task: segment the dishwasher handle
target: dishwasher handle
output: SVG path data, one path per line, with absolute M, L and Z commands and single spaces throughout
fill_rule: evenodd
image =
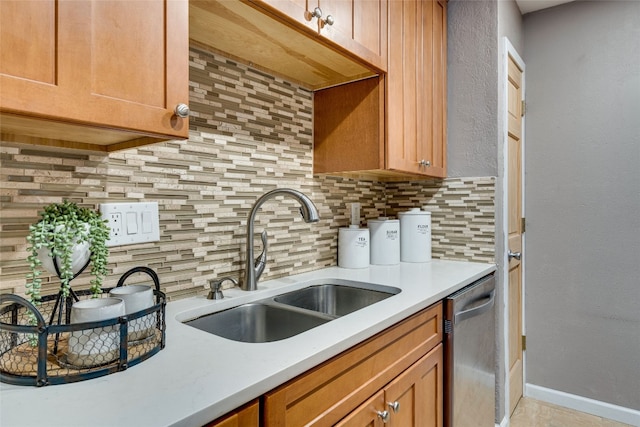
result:
M 488 301 L 480 305 L 470 309 L 465 310 L 455 313 L 454 318 L 454 324 L 456 324 L 472 317 L 478 316 L 484 313 L 493 307 L 495 300 L 495 289 L 494 289 L 482 299 L 488 299 Z

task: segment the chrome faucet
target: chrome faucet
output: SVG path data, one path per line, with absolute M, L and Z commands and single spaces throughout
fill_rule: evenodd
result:
M 319 221 L 319 215 L 316 207 L 309 197 L 301 192 L 291 189 L 284 188 L 272 190 L 264 194 L 256 201 L 251 210 L 247 222 L 246 255 L 245 276 L 240 286 L 242 290 L 251 291 L 256 290 L 258 281 L 265 268 L 267 253 L 267 236 L 266 231 L 261 232 L 261 237 L 263 248 L 262 253 L 254 260 L 254 224 L 257 211 L 267 200 L 279 195 L 288 195 L 295 199 L 301 205 L 300 212 L 303 218 L 306 223 L 313 223 Z

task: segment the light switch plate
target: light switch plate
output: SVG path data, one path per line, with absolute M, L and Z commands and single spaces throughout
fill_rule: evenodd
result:
M 101 217 L 108 222 L 108 226 L 110 229 L 110 238 L 106 244 L 109 247 L 159 241 L 159 225 L 158 202 L 142 202 L 140 203 L 108 203 L 100 204 Z

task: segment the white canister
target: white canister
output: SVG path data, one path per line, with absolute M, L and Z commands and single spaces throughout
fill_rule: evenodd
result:
M 394 265 L 400 263 L 400 229 L 399 220 L 385 218 L 385 216 L 375 220 L 369 220 L 368 224 L 370 231 L 371 244 L 370 257 L 370 263 L 374 265 Z
M 114 288 L 109 292 L 109 296 L 122 299 L 125 305 L 125 311 L 127 316 L 153 306 L 153 291 L 150 286 L 142 285 L 129 285 Z M 128 337 L 129 341 L 134 341 L 143 339 L 149 337 L 154 331 L 155 326 L 154 315 L 150 314 L 136 319 L 129 320 L 128 325 Z
M 71 332 L 69 339 L 69 345 L 67 359 L 70 364 L 85 367 L 105 364 L 116 360 L 119 356 L 120 339 L 119 324 L 100 328 L 86 329 Z M 81 323 L 99 321 L 117 318 L 125 315 L 125 305 L 121 298 L 98 298 L 79 301 L 73 304 L 71 311 L 71 323 Z
M 369 266 L 370 258 L 369 229 L 365 228 L 360 228 L 356 227 L 339 228 L 338 245 L 338 266 L 344 268 L 365 268 Z
M 414 208 L 399 214 L 400 226 L 400 257 L 402 262 L 426 262 L 431 261 L 431 213 L 426 211 L 422 211 L 418 208 Z

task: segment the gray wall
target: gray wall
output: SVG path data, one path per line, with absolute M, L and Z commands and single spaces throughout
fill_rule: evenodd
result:
M 475 1 L 453 0 L 448 3 L 448 121 L 447 132 L 448 144 L 447 171 L 449 177 L 490 176 L 498 176 L 497 151 L 498 136 L 497 129 L 497 84 L 498 72 L 497 17 L 497 1 Z
M 520 10 L 515 0 L 498 0 L 498 32 L 499 42 L 502 43 L 503 37 L 507 37 L 518 53 L 523 57 L 524 45 L 523 22 Z
M 631 408 L 640 411 L 640 1 L 586 1 L 572 3 L 526 15 L 524 21 L 527 111 L 526 120 L 526 276 L 527 382 L 533 384 Z

